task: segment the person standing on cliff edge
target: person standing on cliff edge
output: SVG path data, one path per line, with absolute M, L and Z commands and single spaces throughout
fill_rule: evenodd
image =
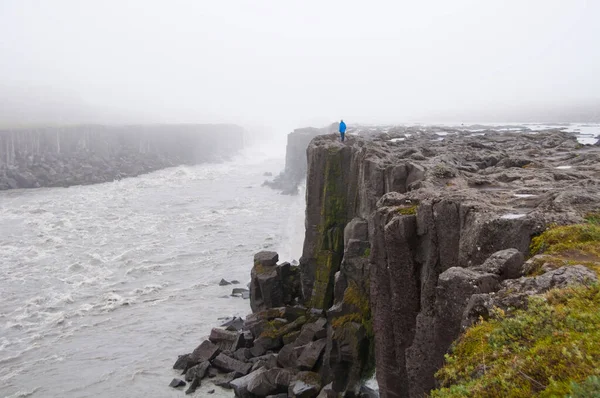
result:
M 345 138 L 346 126 L 345 122 L 342 119 L 339 125 L 339 132 L 341 137 L 341 141 L 344 142 Z

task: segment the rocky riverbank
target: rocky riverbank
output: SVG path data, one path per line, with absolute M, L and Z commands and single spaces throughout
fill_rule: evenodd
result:
M 452 343 L 477 319 L 490 317 L 494 306 L 509 312 L 527 306 L 527 297 L 556 288 L 597 282 L 598 252 L 567 251 L 556 261 L 544 261 L 542 245 L 531 247 L 532 239 L 553 226 L 586 223 L 600 208 L 600 148 L 578 144 L 574 136 L 556 129 L 533 134 L 489 131 L 475 134 L 454 129 L 393 127 L 340 143 L 335 134 L 316 137 L 308 147 L 306 234 L 299 268 L 277 263 L 274 256 L 267 265 L 259 256 L 252 271 L 253 311 L 236 334 L 236 342 L 246 333 L 248 344 L 259 346 L 255 354 L 271 351 L 270 363 L 235 355 L 240 346 L 225 355 L 244 363 L 244 377 L 229 383 L 238 396 L 263 396 L 281 393 L 290 396 L 315 397 L 362 396 L 362 382 L 376 371 L 381 397 L 420 397 L 439 385 L 433 375 L 439 370 Z M 314 351 L 319 352 L 312 366 L 286 362 L 290 355 L 302 356 Z M 318 329 L 320 335 L 296 342 L 305 329 Z M 312 386 L 304 395 L 294 392 L 292 385 Z M 262 395 L 264 383 L 274 386 Z M 257 320 L 263 329 L 251 330 Z M 303 311 L 292 315 L 285 311 Z
M 86 125 L 0 131 L 0 190 L 20 188 L 67 186 L 100 183 L 138 175 L 173 166 L 227 159 L 243 147 L 243 129 L 233 125 L 172 125 L 116 126 Z

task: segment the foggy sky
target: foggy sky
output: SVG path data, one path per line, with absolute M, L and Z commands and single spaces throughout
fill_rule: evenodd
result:
M 54 0 L 50 1 L 0 0 L 0 87 L 27 87 L 46 96 L 82 102 L 97 109 L 114 109 L 150 121 L 173 122 L 225 122 L 293 127 L 309 124 L 322 125 L 341 118 L 363 122 L 402 122 L 445 112 L 534 104 L 559 104 L 600 99 L 600 0 L 487 0 L 392 1 L 338 0 L 247 0 L 163 0 Z

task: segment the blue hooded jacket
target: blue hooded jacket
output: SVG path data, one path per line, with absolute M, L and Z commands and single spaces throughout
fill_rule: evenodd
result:
M 346 125 L 343 120 L 342 120 L 339 125 L 339 132 L 341 133 L 345 133 L 346 129 Z

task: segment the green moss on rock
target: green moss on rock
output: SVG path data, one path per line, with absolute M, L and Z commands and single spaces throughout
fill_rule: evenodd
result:
M 563 226 L 555 226 L 548 229 L 540 235 L 533 238 L 530 247 L 530 254 L 534 255 L 543 253 L 549 255 L 546 261 L 557 266 L 581 264 L 593 270 L 600 276 L 600 225 L 595 222 L 597 216 L 590 216 L 588 223 Z
M 416 215 L 417 213 L 417 205 L 411 205 L 413 206 L 406 207 L 402 207 L 398 209 L 398 213 L 402 215 Z
M 432 397 L 563 397 L 572 391 L 574 383 L 581 383 L 589 377 L 600 375 L 600 301 L 600 284 L 549 291 L 546 295 L 530 297 L 528 309 L 516 311 L 512 317 L 506 317 L 502 311 L 496 311 L 495 317 L 487 321 L 483 321 L 467 330 L 446 359 L 446 364 L 436 375 L 443 387 L 430 393 Z
M 334 275 L 338 271 L 343 256 L 344 246 L 343 231 L 348 221 L 347 198 L 346 187 L 342 172 L 343 158 L 341 151 L 330 149 L 326 161 L 324 173 L 324 179 L 320 222 L 318 226 L 318 243 L 314 257 L 316 261 L 315 279 L 311 298 L 309 302 L 310 306 L 319 309 L 327 308 L 333 303 L 333 291 Z

